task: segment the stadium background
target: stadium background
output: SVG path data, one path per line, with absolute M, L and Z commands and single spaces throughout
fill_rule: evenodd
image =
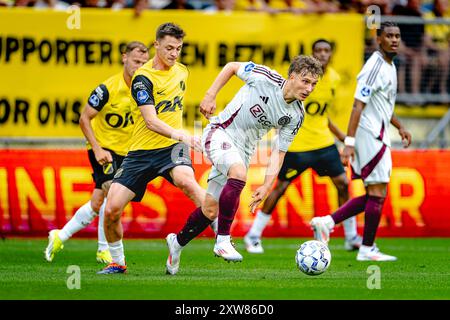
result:
M 181 25 L 187 33 L 181 61 L 189 66 L 190 75 L 184 108 L 186 126 L 195 132 L 195 121 L 203 121 L 198 112 L 198 104 L 215 76 L 227 61 L 251 61 L 267 65 L 285 74 L 291 57 L 299 53 L 310 54 L 311 44 L 319 38 L 331 39 L 336 46 L 332 65 L 341 75 L 343 80 L 338 99 L 340 107 L 332 119 L 345 131 L 350 112 L 356 76 L 364 61 L 366 33 L 365 17 L 360 14 L 294 15 L 286 13 L 271 15 L 245 12 L 215 13 L 176 11 L 143 11 L 138 19 L 132 10 L 110 11 L 82 8 L 78 27 L 74 12 L 14 8 L 0 10 L 0 135 L 3 144 L 0 153 L 0 232 L 5 235 L 45 236 L 50 229 L 63 226 L 80 205 L 88 201 L 93 187 L 86 152 L 81 143 L 82 135 L 77 123 L 79 115 L 90 91 L 99 83 L 121 69 L 120 49 L 127 41 L 138 40 L 150 45 L 153 40 L 155 27 L 164 22 L 173 21 Z M 410 150 L 393 150 L 394 169 L 379 234 L 383 236 L 450 236 L 450 204 L 445 200 L 450 194 L 448 186 L 450 151 L 441 149 L 416 149 Z M 308 170 L 289 189 L 277 208 L 272 221 L 265 232 L 266 236 L 311 236 L 307 222 L 315 215 L 324 215 L 337 208 L 336 191 L 328 178 L 321 178 Z M 193 206 L 189 200 L 164 180 L 157 179 L 149 185 L 143 202 L 127 207 L 123 218 L 125 237 L 163 237 L 169 232 L 179 230 Z M 265 153 L 263 144 L 250 174 L 232 230 L 233 236 L 241 236 L 248 230 L 253 218 L 248 209 L 251 192 L 263 181 Z M 440 117 L 445 114 L 448 104 L 424 108 L 399 105 L 400 115 L 407 117 L 409 112 L 417 118 L 426 118 L 437 109 Z M 208 165 L 198 153 L 194 158 L 197 178 L 205 187 Z M 218 105 L 222 108 L 241 84 L 237 79 L 225 87 L 218 99 Z M 351 186 L 351 196 L 357 196 L 363 192 L 361 181 L 355 181 Z M 97 236 L 95 222 L 76 236 Z M 410 131 L 419 130 L 424 127 L 416 124 Z M 205 236 L 213 235 L 208 229 Z M 339 228 L 335 234 L 343 234 Z M 393 130 L 394 147 L 396 134 Z

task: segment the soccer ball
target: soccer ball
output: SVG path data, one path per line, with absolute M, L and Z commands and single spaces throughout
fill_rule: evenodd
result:
M 304 273 L 308 275 L 318 275 L 326 271 L 329 266 L 331 262 L 331 254 L 327 246 L 323 243 L 319 241 L 311 240 L 303 243 L 297 251 L 295 258 L 298 268 Z

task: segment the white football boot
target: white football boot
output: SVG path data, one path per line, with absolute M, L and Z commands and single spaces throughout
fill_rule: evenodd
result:
M 224 240 L 219 243 L 216 241 L 213 251 L 214 251 L 215 256 L 220 257 L 222 257 L 225 261 L 240 262 L 244 259 L 243 258 L 242 255 L 238 252 L 236 250 L 232 244 L 230 240 Z
M 310 224 L 314 232 L 314 239 L 322 242 L 327 245 L 328 245 L 329 240 L 330 238 L 330 234 L 333 230 L 334 226 L 334 222 L 331 216 L 329 214 L 328 216 L 320 217 L 316 217 L 311 220 Z
M 346 238 L 344 244 L 345 250 L 350 251 L 358 250 L 361 247 L 362 243 L 362 237 L 359 235 L 355 235 L 353 238 L 349 239 Z
M 248 234 L 244 237 L 244 241 L 246 248 L 247 252 L 256 254 L 260 254 L 264 253 L 264 250 L 262 246 L 261 239 L 258 237 L 253 237 L 248 235 L 250 234 Z
M 397 259 L 396 257 L 381 253 L 379 249 L 374 245 L 371 247 L 369 247 L 362 245 L 359 250 L 357 257 L 357 261 L 396 261 Z
M 169 254 L 168 258 L 166 262 L 166 274 L 174 275 L 178 272 L 179 268 L 180 258 L 181 252 L 183 247 L 179 245 L 176 239 L 176 237 L 177 237 L 175 233 L 171 233 L 167 235 L 166 240 L 167 245 L 169 250 Z

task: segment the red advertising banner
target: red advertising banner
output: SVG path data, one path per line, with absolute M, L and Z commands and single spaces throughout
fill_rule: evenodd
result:
M 94 186 L 91 175 L 91 170 L 85 150 L 0 150 L 0 232 L 4 235 L 45 236 L 50 229 L 62 227 L 73 215 L 78 208 L 89 200 Z M 450 236 L 450 165 L 450 151 L 414 150 L 412 151 L 393 151 L 393 159 L 394 167 L 378 235 L 383 236 Z M 287 190 L 285 196 L 281 199 L 265 232 L 265 236 L 313 236 L 308 224 L 312 217 L 325 215 L 338 208 L 337 191 L 328 177 L 320 177 L 309 169 L 301 175 Z M 122 220 L 126 237 L 165 237 L 167 233 L 179 231 L 195 205 L 180 191 L 162 178 L 158 178 L 149 184 L 142 202 L 130 204 L 125 210 Z M 250 169 L 247 184 L 242 194 L 240 206 L 233 225 L 232 235 L 237 237 L 245 235 L 253 220 L 253 216 L 248 209 L 252 193 L 264 180 L 265 166 L 261 164 L 253 164 Z M 204 188 L 210 167 L 204 160 L 202 164 L 194 166 L 197 179 Z M 350 185 L 350 196 L 359 196 L 365 192 L 361 181 L 355 180 Z M 76 235 L 96 237 L 97 221 Z M 358 215 L 358 227 L 363 227 L 364 215 Z M 342 235 L 342 228 L 337 226 L 334 235 Z M 214 235 L 210 229 L 203 234 L 209 236 Z M 202 156 L 195 154 L 196 159 Z

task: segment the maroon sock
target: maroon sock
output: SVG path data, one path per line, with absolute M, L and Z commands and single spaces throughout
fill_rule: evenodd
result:
M 232 223 L 234 219 L 235 214 L 239 206 L 240 194 L 245 185 L 245 181 L 240 180 L 232 178 L 229 178 L 222 191 L 220 195 L 219 202 L 218 232 L 218 235 L 229 235 Z
M 207 218 L 203 213 L 200 207 L 198 207 L 192 212 L 182 230 L 177 234 L 177 240 L 180 245 L 184 246 L 193 239 L 197 236 L 209 226 L 212 221 Z
M 367 199 L 367 195 L 365 195 L 355 198 L 354 198 L 348 201 L 334 212 L 331 216 L 336 224 L 337 224 L 364 211 L 366 205 Z
M 362 244 L 366 246 L 373 246 L 376 234 L 381 217 L 382 211 L 383 206 L 385 199 L 384 197 L 368 196 L 368 198 L 365 209 L 365 222 L 364 227 L 363 240 Z

